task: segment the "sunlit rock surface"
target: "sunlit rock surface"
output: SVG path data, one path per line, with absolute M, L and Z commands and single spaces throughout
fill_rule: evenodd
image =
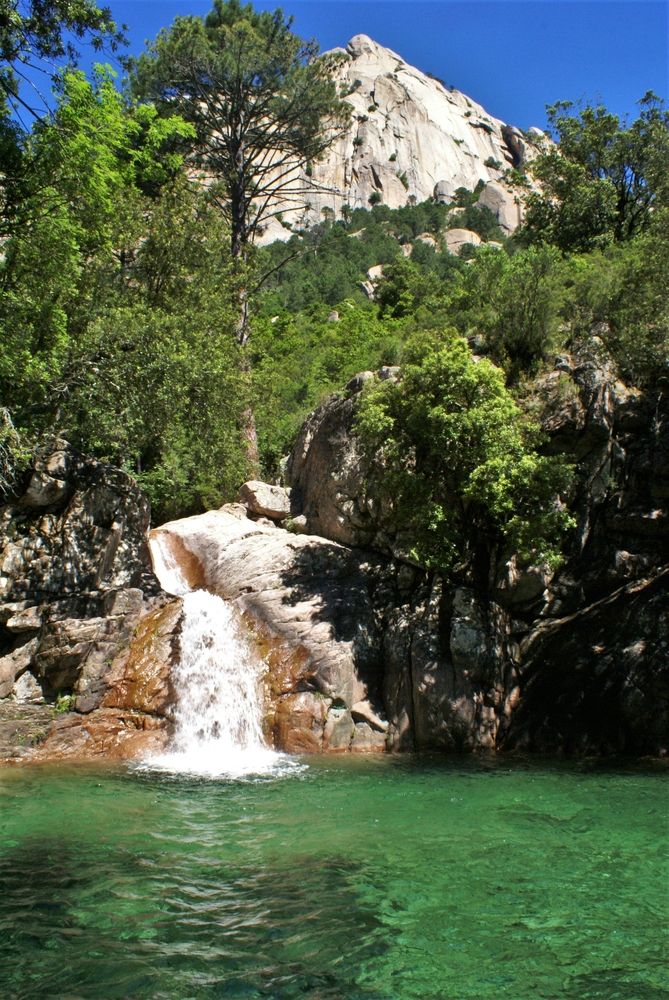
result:
M 277 747 L 287 750 L 358 749 L 385 749 L 387 724 L 382 717 L 381 675 L 374 594 L 381 581 L 384 560 L 365 555 L 322 538 L 297 534 L 239 517 L 225 509 L 171 522 L 155 530 L 203 587 L 232 602 L 242 612 L 269 666 L 267 677 L 269 727 Z M 353 721 L 352 707 L 364 703 L 369 703 L 369 718 Z
M 480 181 L 491 186 L 482 194 L 482 202 L 493 211 L 505 233 L 511 233 L 521 221 L 517 197 L 504 180 L 504 172 L 532 157 L 542 133 L 529 136 L 491 116 L 482 106 L 447 84 L 407 64 L 401 56 L 363 35 L 356 35 L 342 51 L 338 79 L 352 109 L 351 127 L 329 150 L 322 161 L 309 165 L 310 176 L 300 173 L 293 187 L 309 189 L 302 200 L 310 207 L 298 209 L 286 202 L 281 221 L 272 220 L 262 236 L 262 242 L 290 237 L 292 228 L 303 228 L 323 220 L 323 210 L 340 217 L 342 206 L 369 208 L 372 198 L 392 208 L 434 197 L 448 203 L 458 188 L 474 189 Z

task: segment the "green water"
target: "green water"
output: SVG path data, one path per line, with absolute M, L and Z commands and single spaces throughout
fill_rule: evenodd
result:
M 241 782 L 190 780 L 115 769 L 6 769 L 0 773 L 0 997 L 5 998 L 334 998 L 427 998 L 431 1000 L 569 998 L 667 999 L 667 801 L 664 770 L 404 758 L 310 759 L 306 770 L 288 777 Z

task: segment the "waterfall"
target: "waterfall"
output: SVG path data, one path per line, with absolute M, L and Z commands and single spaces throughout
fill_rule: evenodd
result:
M 182 596 L 188 593 L 191 589 L 170 543 L 170 537 L 166 532 L 152 531 L 149 537 L 149 546 L 154 572 L 163 590 L 175 596 Z
M 286 757 L 267 748 L 262 734 L 260 686 L 264 665 L 242 633 L 233 610 L 218 596 L 203 590 L 191 590 L 172 549 L 167 533 L 155 532 L 150 540 L 154 569 L 164 589 L 183 598 L 183 617 L 179 660 L 172 675 L 177 698 L 174 714 L 174 733 L 170 747 L 163 754 L 150 758 L 145 764 L 165 770 L 198 774 L 236 776 L 277 771 L 285 766 Z

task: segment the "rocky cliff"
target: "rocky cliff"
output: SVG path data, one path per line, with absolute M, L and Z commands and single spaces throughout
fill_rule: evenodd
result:
M 404 592 L 386 614 L 381 640 L 385 710 L 401 745 L 440 748 L 466 747 L 517 748 L 540 751 L 657 753 L 669 743 L 669 520 L 666 509 L 669 492 L 669 411 L 663 393 L 645 395 L 620 383 L 603 360 L 591 355 L 559 358 L 556 369 L 535 385 L 551 450 L 565 452 L 577 465 L 577 486 L 571 505 L 579 523 L 562 569 L 555 576 L 537 567 L 522 567 L 510 553 L 493 554 L 486 581 L 463 581 L 456 587 L 398 561 L 407 546 L 389 530 L 384 503 L 382 466 L 359 447 L 354 428 L 359 389 L 374 374 L 366 372 L 351 382 L 346 393 L 324 403 L 306 422 L 292 455 L 289 470 L 294 493 L 301 497 L 305 529 L 347 545 L 369 547 L 403 568 Z M 385 369 L 379 377 L 397 377 L 397 371 Z
M 306 422 L 289 462 L 290 490 L 249 482 L 241 493 L 245 502 L 163 525 L 156 532 L 194 588 L 204 586 L 234 604 L 265 661 L 266 733 L 276 747 L 292 751 L 485 750 L 607 754 L 662 754 L 669 746 L 669 406 L 662 392 L 644 394 L 622 384 L 596 352 L 558 358 L 556 368 L 534 384 L 550 451 L 569 454 L 576 464 L 578 481 L 570 504 L 578 522 L 559 573 L 521 564 L 511 552 L 492 551 L 486 575 L 449 582 L 407 561 L 404 541 L 391 531 L 384 503 L 382 462 L 360 449 L 354 424 L 361 389 L 369 379 L 402 377 L 396 368 L 357 376 L 343 393 L 327 400 Z M 40 453 L 21 497 L 2 510 L 0 699 L 0 728 L 15 725 L 17 706 L 70 695 L 74 711 L 59 718 L 33 757 L 135 756 L 165 745 L 174 701 L 171 667 L 180 650 L 181 602 L 161 593 L 149 568 L 146 545 L 149 512 L 131 477 L 75 454 L 64 442 L 53 441 Z
M 263 233 L 262 242 L 290 237 L 291 227 L 306 227 L 321 221 L 324 209 L 339 217 L 343 206 L 369 208 L 370 199 L 397 208 L 414 200 L 420 202 L 430 198 L 448 202 L 460 186 L 472 191 L 480 181 L 486 184 L 479 202 L 492 210 L 504 231 L 511 233 L 520 222 L 520 207 L 504 176 L 509 167 L 518 167 L 534 155 L 535 143 L 544 135 L 536 128 L 525 134 L 488 114 L 484 108 L 457 90 L 411 66 L 398 55 L 364 35 L 356 35 L 341 52 L 337 83 L 352 109 L 351 127 L 328 151 L 323 160 L 309 165 L 293 186 L 307 188 L 309 208 L 296 211 L 290 203 L 283 206 L 283 224 L 274 220 Z
M 53 743 L 54 752 L 65 755 L 132 755 L 139 746 L 160 736 L 170 695 L 169 670 L 173 639 L 171 630 L 162 647 L 166 601 L 151 570 L 147 544 L 149 506 L 131 476 L 76 452 L 65 441 L 50 439 L 40 448 L 24 485 L 12 503 L 0 508 L 0 700 L 0 743 L 4 734 L 15 758 L 27 754 L 57 714 L 59 739 Z M 21 732 L 21 705 L 40 711 L 39 723 Z

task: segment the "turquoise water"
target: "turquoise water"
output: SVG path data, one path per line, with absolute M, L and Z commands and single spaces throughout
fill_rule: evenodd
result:
M 118 769 L 38 768 L 0 771 L 0 996 L 4 998 L 325 998 L 424 998 L 428 1000 L 571 998 L 654 1000 L 667 997 L 667 799 L 664 769 L 400 758 L 311 758 L 306 769 L 283 778 L 229 782 L 185 779 Z

